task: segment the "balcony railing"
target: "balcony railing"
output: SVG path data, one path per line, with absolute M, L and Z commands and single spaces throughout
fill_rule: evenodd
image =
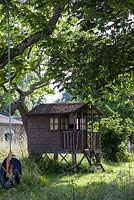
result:
M 74 150 L 84 150 L 87 146 L 87 135 L 86 131 L 80 130 L 77 130 L 73 131 L 62 131 L 61 134 L 61 149 Z

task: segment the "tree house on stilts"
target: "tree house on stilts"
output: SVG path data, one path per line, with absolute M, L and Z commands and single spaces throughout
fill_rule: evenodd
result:
M 80 165 L 85 156 L 91 166 L 94 164 L 104 170 L 101 161 L 101 142 L 100 125 L 100 121 L 102 114 L 94 105 L 81 103 L 53 103 L 51 104 L 44 104 L 38 105 L 31 110 L 27 114 L 27 128 L 28 148 L 29 154 L 47 154 L 52 153 L 61 155 L 63 160 L 67 161 L 66 158 L 67 153 L 72 155 L 72 165 L 75 166 Z M 83 154 L 82 159 L 77 164 L 77 154 Z M 94 159 L 95 163 L 92 163 Z

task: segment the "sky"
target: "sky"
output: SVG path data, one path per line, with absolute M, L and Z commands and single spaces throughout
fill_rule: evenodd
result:
M 62 94 L 62 92 L 61 94 L 58 90 L 54 92 L 56 93 L 53 95 L 54 94 L 44 96 L 46 97 L 46 103 L 52 103 L 56 102 L 57 99 L 61 98 Z

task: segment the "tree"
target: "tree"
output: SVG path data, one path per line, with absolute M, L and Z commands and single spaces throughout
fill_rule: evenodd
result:
M 58 85 L 64 89 L 65 88 L 69 90 L 69 92 L 73 91 L 73 95 L 76 94 L 76 96 L 81 95 L 83 99 L 87 99 L 91 98 L 91 94 L 95 99 L 103 91 L 105 86 L 109 85 L 109 83 L 115 83 L 122 84 L 122 80 L 120 79 L 120 75 L 128 75 L 128 77 L 133 78 L 133 74 L 134 68 L 133 64 L 134 44 L 133 34 L 134 28 L 133 12 L 134 4 L 132 1 L 123 2 L 117 1 L 75 1 L 71 16 L 69 16 L 66 21 L 70 23 L 60 25 L 62 29 L 56 36 L 53 36 L 53 43 L 56 47 L 50 50 L 51 64 L 51 68 L 47 69 L 52 77 L 57 80 Z
M 10 1 L 11 23 L 11 36 L 12 40 L 11 47 L 11 80 L 13 100 L 18 99 L 24 102 L 26 97 L 37 90 L 42 92 L 46 91 L 49 83 L 53 80 L 62 88 L 72 92 L 77 96 L 81 93 L 81 99 L 86 99 L 97 98 L 101 94 L 105 87 L 114 82 L 119 81 L 121 84 L 120 75 L 126 74 L 132 78 L 133 76 L 133 55 L 134 51 L 133 44 L 133 21 L 131 17 L 133 13 L 134 3 L 130 0 L 126 2 L 114 1 L 109 0 L 105 1 L 98 1 L 88 0 L 90 1 L 72 0 L 57 1 L 51 0 L 40 1 L 34 0 L 25 1 L 15 0 Z M 1 92 L 4 98 L 7 91 L 7 70 L 6 66 L 7 62 L 7 34 L 6 26 L 7 18 L 7 1 L 1 0 L 0 8 L 1 22 L 1 28 L 0 35 L 1 39 L 0 50 L 0 84 Z M 28 87 L 22 87 L 22 79 L 31 73 L 34 73 L 34 79 L 30 80 Z M 41 89 L 45 87 L 44 91 Z
M 130 113 L 132 109 L 130 101 L 134 96 L 133 90 L 134 72 L 134 22 L 133 18 L 134 8 L 134 4 L 133 0 L 124 1 L 116 0 L 118 1 L 107 0 L 103 1 L 85 0 L 64 0 L 60 1 L 56 0 L 10 0 L 10 6 L 11 46 L 11 83 L 12 105 L 13 114 L 17 108 L 20 111 L 25 128 L 27 131 L 27 119 L 26 114 L 28 110 L 26 106 L 29 97 L 33 98 L 33 102 L 37 101 L 37 96 L 42 96 L 43 93 L 50 92 L 48 85 L 53 82 L 59 89 L 67 91 L 78 99 L 86 101 L 91 100 L 98 103 L 100 107 L 105 108 L 104 112 L 107 123 L 110 127 L 105 126 L 105 133 L 112 133 L 119 139 L 117 142 L 117 148 L 123 140 L 126 140 L 126 129 L 123 123 L 125 122 L 129 129 L 132 117 Z M 1 0 L 0 3 L 0 58 L 0 77 L 1 105 L 7 101 L 7 83 L 8 81 L 7 70 L 7 6 L 8 0 Z M 105 113 L 108 107 L 115 109 L 112 120 L 110 114 Z M 124 112 L 128 116 L 128 121 L 125 121 Z M 120 96 L 115 102 L 113 97 L 117 97 L 119 92 Z M 119 131 L 114 130 L 117 125 Z M 119 116 L 117 120 L 114 119 L 115 116 Z M 108 122 L 110 118 L 113 125 Z M 121 100 L 125 90 L 122 102 Z M 35 98 L 32 97 L 35 93 Z
M 24 102 L 26 97 L 32 94 L 36 90 L 44 92 L 50 92 L 48 85 L 50 81 L 45 73 L 47 65 L 48 59 L 45 52 L 47 48 L 47 43 L 49 37 L 53 32 L 64 8 L 64 2 L 48 1 L 26 1 L 12 0 L 10 3 L 10 12 L 11 42 L 11 93 L 13 99 L 18 99 Z M 6 68 L 7 60 L 7 41 L 7 24 L 7 7 L 8 1 L 3 0 L 0 5 L 1 25 L 0 38 L 1 36 L 0 53 L 0 82 L 1 94 L 3 98 L 3 101 L 6 101 L 7 87 L 8 78 L 7 73 L 7 66 Z M 22 87 L 25 77 L 29 76 L 34 78 L 29 79 L 29 84 Z

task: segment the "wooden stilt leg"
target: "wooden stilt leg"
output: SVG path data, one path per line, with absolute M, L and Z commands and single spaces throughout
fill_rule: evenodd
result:
M 58 154 L 56 152 L 53 157 L 54 162 L 58 162 Z
M 74 170 L 75 172 L 76 170 L 76 166 L 75 168 L 76 164 L 76 153 L 74 151 L 72 154 L 72 166 Z

